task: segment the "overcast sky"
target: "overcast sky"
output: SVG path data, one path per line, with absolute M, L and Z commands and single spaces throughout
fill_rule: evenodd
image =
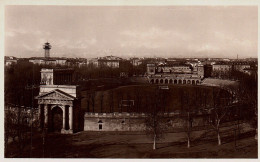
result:
M 223 57 L 236 58 L 237 54 L 240 58 L 249 57 L 257 57 L 258 17 L 257 16 L 257 7 L 190 7 L 173 6 L 167 7 L 115 7 L 73 6 L 7 6 L 5 9 L 5 55 L 9 56 L 24 57 L 37 57 L 44 56 L 44 51 L 41 46 L 47 41 L 52 44 L 51 57 L 82 57 L 91 58 L 108 55 L 113 55 L 125 58 L 128 57 L 153 57 L 157 56 L 164 57 Z

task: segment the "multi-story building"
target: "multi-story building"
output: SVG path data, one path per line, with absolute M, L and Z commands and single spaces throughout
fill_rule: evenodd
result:
M 191 66 L 183 64 L 169 64 L 164 64 L 159 65 L 153 64 L 147 64 L 147 76 L 150 83 L 154 84 L 200 84 L 202 79 L 204 78 L 204 69 L 203 65 L 200 64 L 195 67 L 197 68 L 192 68 Z
M 122 59 L 123 58 L 121 58 L 114 56 L 110 55 L 112 56 L 107 56 L 98 58 L 98 67 L 105 67 L 103 66 L 114 68 L 119 68 L 119 64 Z
M 132 58 L 131 57 L 130 62 L 133 66 L 138 66 L 142 64 L 143 63 L 142 59 L 138 58 Z
M 234 61 L 232 62 L 219 62 L 215 64 L 212 65 L 212 76 L 215 77 L 223 78 L 228 77 L 230 76 L 232 71 L 237 71 L 244 72 L 244 69 L 249 69 L 251 67 L 249 63 L 249 62 Z

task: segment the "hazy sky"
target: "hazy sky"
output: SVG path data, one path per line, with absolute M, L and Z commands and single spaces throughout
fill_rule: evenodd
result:
M 91 58 L 100 56 L 111 55 L 122 57 L 131 57 L 135 56 L 144 57 L 152 57 L 156 56 L 169 57 L 226 57 L 235 58 L 238 53 L 240 58 L 245 57 L 257 57 L 258 19 L 257 14 L 257 7 L 192 7 L 188 6 L 138 7 L 128 7 L 72 6 L 7 6 L 5 9 L 5 55 L 20 57 L 37 57 L 44 56 L 44 51 L 41 46 L 47 41 L 52 44 L 51 57 L 82 57 Z

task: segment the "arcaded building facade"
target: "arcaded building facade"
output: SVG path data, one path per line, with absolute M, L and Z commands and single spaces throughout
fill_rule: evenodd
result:
M 147 64 L 147 72 L 149 83 L 154 84 L 192 84 L 196 85 L 201 83 L 201 82 L 204 77 L 204 66 L 199 64 L 192 68 L 188 65 L 173 65 L 165 64 L 161 65 L 151 64 Z

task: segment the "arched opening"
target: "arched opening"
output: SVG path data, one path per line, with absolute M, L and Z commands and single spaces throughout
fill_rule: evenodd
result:
M 174 83 L 173 82 L 172 78 L 171 80 L 170 78 L 170 84 Z
M 51 125 L 52 131 L 56 132 L 60 132 L 62 128 L 63 122 L 63 110 L 59 107 L 58 106 L 54 107 L 51 111 Z
M 189 80 L 188 79 L 187 84 L 191 84 L 191 81 Z
M 195 80 L 192 80 L 192 84 L 195 85 Z
M 103 124 L 102 120 L 99 120 L 98 123 L 98 129 L 101 130 L 103 129 Z
M 163 84 L 163 79 L 162 80 L 161 78 L 160 83 Z
M 186 84 L 186 80 L 183 80 L 183 84 Z
M 154 84 L 154 79 L 151 79 L 150 83 Z
M 165 82 L 165 84 L 168 84 L 168 79 L 166 79 Z
M 174 84 L 177 84 L 177 80 L 174 80 Z
M 158 78 L 157 80 L 156 78 L 156 84 L 160 83 L 159 82 Z
M 197 79 L 196 84 L 196 85 L 200 83 L 199 82 Z
M 179 80 L 178 84 L 182 84 L 182 80 Z

